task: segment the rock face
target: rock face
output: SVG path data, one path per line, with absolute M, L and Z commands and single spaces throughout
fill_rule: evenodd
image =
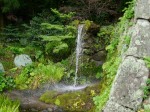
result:
M 136 20 L 138 18 L 150 19 L 150 10 L 149 12 L 150 8 L 150 0 L 137 0 L 137 1 L 135 9 L 135 16 Z
M 145 65 L 144 61 L 140 59 L 136 59 L 136 58 L 132 56 L 128 56 L 122 63 L 119 68 L 118 71 L 117 75 L 115 80 L 111 91 L 110 98 L 105 108 L 106 108 L 104 112 L 133 112 L 131 111 L 135 112 L 140 106 L 142 102 L 143 98 L 143 92 L 141 88 L 142 87 L 146 85 L 146 81 L 148 77 L 149 73 L 149 71 L 147 67 Z M 112 105 L 115 104 L 116 106 Z M 115 111 L 110 111 L 113 110 Z M 118 108 L 119 106 L 119 110 Z
M 0 64 L 0 72 L 4 72 L 4 68 L 1 62 Z
M 31 64 L 32 62 L 31 58 L 27 55 L 26 54 L 23 54 L 16 56 L 14 60 L 14 63 L 17 67 L 26 66 L 27 64 Z
M 135 112 L 141 107 L 143 100 L 143 95 L 142 86 L 146 86 L 146 82 L 149 76 L 149 70 L 145 64 L 143 57 L 148 56 L 150 56 L 150 30 L 150 24 L 148 20 L 146 20 L 150 18 L 150 11 L 149 13 L 150 7 L 150 0 L 137 0 L 137 3 L 135 9 L 135 18 L 136 22 L 134 26 L 133 25 L 133 30 L 129 47 L 126 53 L 125 54 L 121 64 L 120 65 L 112 87 L 109 99 L 105 107 L 104 108 L 103 112 Z

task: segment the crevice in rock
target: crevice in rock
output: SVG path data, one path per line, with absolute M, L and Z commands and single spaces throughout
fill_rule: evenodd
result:
M 132 111 L 136 111 L 134 109 L 127 106 L 125 106 L 121 104 L 118 104 L 121 106 L 127 109 L 130 109 Z
M 126 59 L 128 57 L 135 57 L 133 58 L 144 60 L 144 58 L 142 57 L 140 57 L 132 55 L 127 55 L 123 58 Z
M 145 20 L 149 22 L 150 22 L 150 17 L 149 19 L 138 17 L 140 18 L 136 18 L 136 20 Z

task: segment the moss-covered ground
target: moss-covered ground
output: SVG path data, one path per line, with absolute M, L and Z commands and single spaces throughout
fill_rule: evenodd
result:
M 70 112 L 94 112 L 95 108 L 94 106 L 93 97 L 99 94 L 100 90 L 100 86 L 101 85 L 97 84 L 96 85 L 88 87 L 81 91 L 81 90 L 79 91 L 65 92 L 66 93 L 54 91 L 48 91 L 43 94 L 40 98 L 40 100 L 46 103 L 53 104 L 54 104 L 60 107 L 64 110 Z

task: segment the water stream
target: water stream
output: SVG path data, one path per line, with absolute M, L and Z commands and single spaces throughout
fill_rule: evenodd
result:
M 85 34 L 83 29 L 84 27 L 83 23 L 82 25 L 81 23 L 78 27 L 78 34 L 77 39 L 76 52 L 76 67 L 75 72 L 74 85 L 75 87 L 77 84 L 78 73 L 79 65 L 79 61 L 81 56 L 83 52 L 82 53 L 83 46 L 82 48 L 83 42 L 83 38 L 84 34 Z

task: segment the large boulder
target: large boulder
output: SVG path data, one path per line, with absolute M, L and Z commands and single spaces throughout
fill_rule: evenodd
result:
M 120 66 L 118 70 L 118 72 L 111 90 L 110 98 L 104 110 L 104 112 L 131 112 L 129 111 L 122 111 L 122 108 L 124 108 L 124 110 L 128 109 L 132 110 L 137 111 L 140 106 L 141 106 L 143 99 L 143 92 L 141 88 L 144 86 L 146 86 L 146 80 L 147 80 L 149 75 L 149 71 L 147 67 L 146 66 L 144 61 L 140 59 L 138 59 L 132 56 L 130 56 L 126 58 L 125 59 Z M 117 109 L 117 110 L 115 111 L 109 111 L 113 109 Z M 113 103 L 116 105 L 111 105 L 109 105 Z M 120 109 L 118 108 L 118 109 L 116 108 L 118 107 L 120 107 Z M 118 106 L 116 107 L 114 106 Z
M 133 29 L 132 37 L 131 40 L 129 48 L 127 51 L 126 55 L 130 55 L 141 58 L 142 57 L 146 56 L 150 56 L 150 48 L 149 50 L 150 46 L 150 23 L 148 21 L 139 19 L 138 21 L 137 19 L 137 22 L 134 28 Z
M 16 56 L 14 60 L 14 63 L 17 67 L 26 66 L 27 64 L 31 64 L 32 62 L 31 58 L 29 58 L 31 57 L 25 54 L 21 54 L 21 55 Z
M 150 19 L 150 0 L 137 0 L 136 3 L 135 12 L 135 16 L 136 20 L 138 18 Z
M 4 68 L 1 62 L 0 64 L 0 72 L 4 72 Z

